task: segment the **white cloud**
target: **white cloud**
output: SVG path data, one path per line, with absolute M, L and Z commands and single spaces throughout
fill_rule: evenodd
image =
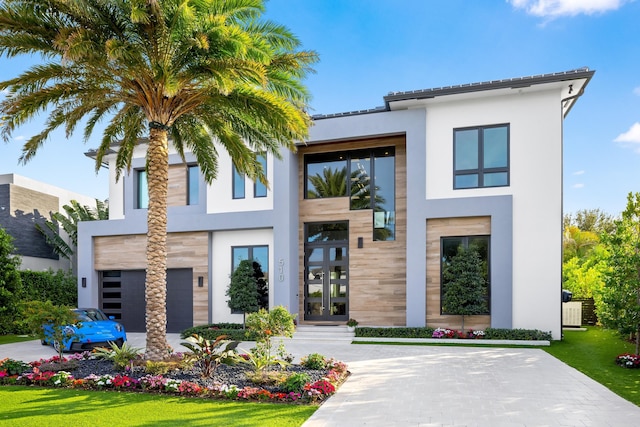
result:
M 536 16 L 549 18 L 553 18 L 561 16 L 575 16 L 581 14 L 591 15 L 617 9 L 630 0 L 506 0 L 518 9 L 525 9 L 527 13 Z
M 573 172 L 572 176 L 573 175 L 575 175 L 576 176 L 585 174 L 585 171 L 583 170 L 578 170 L 580 171 Z
M 22 141 L 26 139 L 24 135 L 19 135 L 14 138 L 15 141 Z
M 621 142 L 636 143 L 640 144 L 640 122 L 635 122 L 628 131 L 623 133 L 619 135 L 615 138 L 614 142 Z
M 577 189 L 584 188 L 584 184 L 582 183 L 578 183 L 573 185 L 572 184 L 572 188 Z

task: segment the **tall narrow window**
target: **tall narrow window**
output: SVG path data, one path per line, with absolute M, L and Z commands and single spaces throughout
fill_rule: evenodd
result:
M 374 151 L 374 196 L 373 212 L 374 218 L 374 240 L 395 240 L 395 152 L 391 147 Z
M 195 165 L 190 165 L 187 170 L 188 174 L 188 182 L 187 205 L 199 205 L 199 166 Z
M 232 180 L 233 190 L 233 199 L 245 199 L 245 178 L 244 174 L 240 174 L 233 164 L 233 176 Z
M 146 170 L 136 170 L 136 208 L 141 209 L 147 209 L 149 202 L 148 183 Z
M 258 198 L 259 197 L 267 197 L 267 186 L 259 181 L 254 182 L 254 197 Z M 257 159 L 261 166 L 265 177 L 267 176 L 267 169 L 266 154 L 258 154 Z
M 260 308 L 268 309 L 268 304 L 269 298 L 268 294 L 269 272 L 269 259 L 268 246 L 237 246 L 232 248 L 232 273 L 236 269 L 242 260 L 253 260 L 254 274 L 257 282 L 257 286 L 259 301 L 258 301 Z
M 505 186 L 509 186 L 509 125 L 486 126 L 454 130 L 454 189 Z

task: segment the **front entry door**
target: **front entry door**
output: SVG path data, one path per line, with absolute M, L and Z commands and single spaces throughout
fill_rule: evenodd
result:
M 318 321 L 347 321 L 348 314 L 348 223 L 343 221 L 338 223 L 313 223 L 305 224 L 306 241 L 305 246 L 305 320 Z

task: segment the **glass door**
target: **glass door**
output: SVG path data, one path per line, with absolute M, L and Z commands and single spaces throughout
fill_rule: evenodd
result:
M 346 321 L 348 317 L 348 222 L 335 223 L 305 224 L 306 239 L 305 248 L 305 283 L 304 320 L 331 321 Z

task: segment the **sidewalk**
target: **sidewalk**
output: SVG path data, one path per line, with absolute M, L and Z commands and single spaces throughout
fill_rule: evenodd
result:
M 313 352 L 347 362 L 352 374 L 335 395 L 322 405 L 304 425 L 305 427 L 364 426 L 488 426 L 492 427 L 513 426 L 610 426 L 614 427 L 637 426 L 640 419 L 640 408 L 614 394 L 603 386 L 539 349 L 374 345 L 364 345 L 317 341 L 285 340 L 286 348 L 296 359 Z M 7 357 L 28 361 L 56 355 L 52 348 L 40 346 L 39 341 L 0 345 L 0 359 Z M 141 348 L 145 347 L 145 334 L 130 333 L 128 337 L 130 345 Z M 168 334 L 168 341 L 177 352 L 185 349 L 180 346 L 181 340 L 177 334 Z M 241 348 L 250 349 L 254 343 L 242 343 Z

